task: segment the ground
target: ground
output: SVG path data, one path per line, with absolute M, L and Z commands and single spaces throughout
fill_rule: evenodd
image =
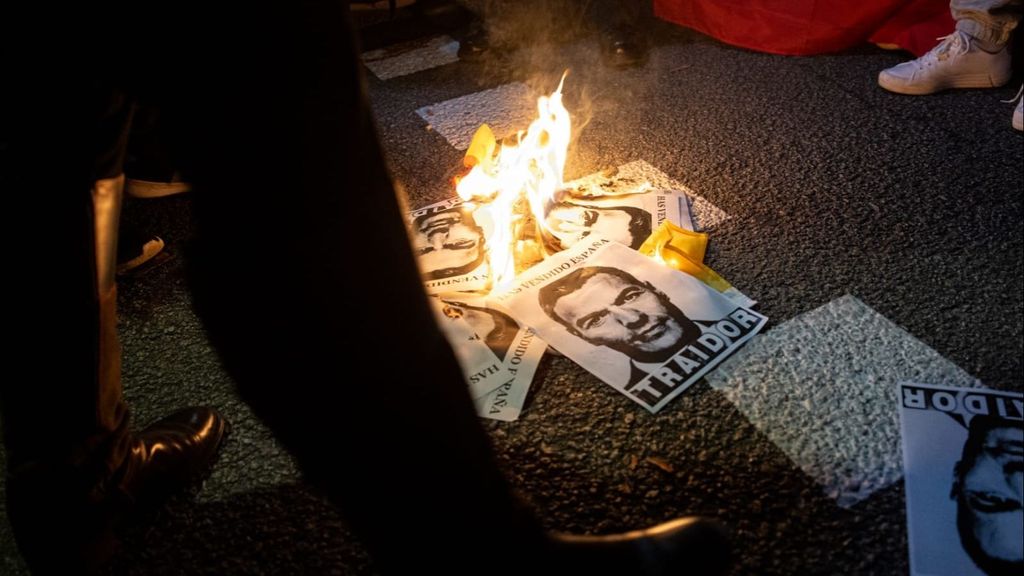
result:
M 539 93 L 551 91 L 563 69 L 571 70 L 564 92 L 577 129 L 565 176 L 573 178 L 642 159 L 727 216 L 710 227 L 709 265 L 755 300 L 771 321 L 761 341 L 653 416 L 565 358 L 545 357 L 521 419 L 514 423 L 485 422 L 504 470 L 550 529 L 604 534 L 689 514 L 715 515 L 730 527 L 735 542 L 735 574 L 905 574 L 908 570 L 907 534 L 892 386 L 901 379 L 1021 390 L 1024 379 L 1024 241 L 1021 234 L 1023 135 L 1010 127 L 1012 97 L 1021 83 L 1019 74 L 1007 87 L 915 97 L 891 95 L 876 86 L 877 72 L 907 57 L 869 47 L 840 54 L 795 58 L 748 52 L 658 22 L 651 25 L 652 57 L 642 68 L 616 72 L 601 67 L 593 40 L 585 37 L 510 55 L 506 65 L 456 62 L 382 80 L 367 72 L 369 91 L 391 167 L 415 206 L 446 198 L 463 154 L 416 110 L 518 81 Z M 204 403 L 220 407 L 234 424 L 234 433 L 198 501 L 178 504 L 128 546 L 111 571 L 116 574 L 373 574 L 372 565 L 336 513 L 304 483 L 294 464 L 235 394 L 190 307 L 180 255 L 190 233 L 188 195 L 127 205 L 125 218 L 163 235 L 172 260 L 120 284 L 126 396 L 141 424 L 182 405 Z M 0 573 L 24 573 L 6 524 L 0 524 Z

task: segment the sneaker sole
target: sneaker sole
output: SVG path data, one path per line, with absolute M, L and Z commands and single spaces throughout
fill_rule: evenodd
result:
M 887 75 L 883 72 L 879 74 L 878 81 L 879 86 L 891 92 L 907 95 L 928 95 L 950 89 L 972 89 L 995 88 L 1005 85 L 1009 80 L 1011 76 L 999 77 L 994 77 L 990 74 L 967 75 L 954 78 L 942 83 L 922 84 L 906 84 L 903 80 Z

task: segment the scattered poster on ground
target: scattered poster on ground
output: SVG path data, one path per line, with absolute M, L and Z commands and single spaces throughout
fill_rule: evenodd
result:
M 1024 419 L 1024 394 L 973 388 L 957 388 L 900 382 L 898 390 L 905 479 L 911 573 L 916 576 L 990 576 L 1024 573 Z
M 456 199 L 449 199 L 413 211 L 408 214 L 408 229 L 414 252 L 418 262 L 427 292 L 432 293 L 451 291 L 473 291 L 486 289 L 489 285 L 490 277 L 487 256 L 486 238 L 491 235 L 489 230 L 490 222 L 476 217 L 476 205 Z
M 657 411 L 745 343 L 766 325 L 767 317 L 735 303 L 690 275 L 665 267 L 623 245 L 603 237 L 589 237 L 518 275 L 511 285 L 491 297 L 509 309 L 517 320 L 533 328 L 548 344 L 653 413 Z
M 464 293 L 448 293 L 439 295 L 446 316 L 463 319 L 474 331 L 476 336 L 502 361 L 502 365 L 508 375 L 507 380 L 495 390 L 474 400 L 479 416 L 506 421 L 514 421 L 519 417 L 535 373 L 546 348 L 546 344 L 533 330 L 516 322 L 502 306 L 482 296 Z
M 687 198 L 684 193 L 667 191 L 649 191 L 643 193 L 611 197 L 575 198 L 565 193 L 560 200 L 546 207 L 545 228 L 548 232 L 546 242 L 553 251 L 569 248 L 590 235 L 601 236 L 638 250 L 647 238 L 666 221 L 685 229 L 693 229 Z
M 454 353 L 469 387 L 470 394 L 474 399 L 482 397 L 495 390 L 509 380 L 509 375 L 502 362 L 465 320 L 446 311 L 444 304 L 436 298 L 429 298 L 439 324 Z

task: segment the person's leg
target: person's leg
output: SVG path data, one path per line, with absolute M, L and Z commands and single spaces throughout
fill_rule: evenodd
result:
M 987 52 L 994 53 L 1004 49 L 1008 42 L 1011 33 L 1020 23 L 1024 3 L 1020 0 L 951 0 L 950 5 L 951 13 L 956 23 L 956 29 L 969 35 L 977 46 Z
M 198 235 L 190 260 L 196 306 L 213 342 L 243 396 L 295 457 L 309 480 L 324 489 L 368 547 L 384 573 L 519 574 L 544 567 L 592 569 L 573 552 L 585 549 L 590 560 L 600 558 L 604 566 L 638 562 L 637 549 L 546 536 L 533 514 L 522 507 L 496 465 L 487 436 L 477 420 L 461 372 L 429 309 L 406 233 L 402 209 L 387 172 L 360 77 L 359 61 L 347 29 L 345 10 L 330 2 L 252 8 L 230 22 L 202 21 L 210 29 L 195 35 L 197 52 L 183 68 L 206 71 L 199 80 L 205 96 L 176 111 L 195 155 L 187 176 L 194 182 Z M 723 539 L 704 523 L 686 532 L 699 552 L 687 548 L 692 558 L 721 567 Z M 189 88 L 180 95 L 184 99 L 200 93 Z M 654 562 L 664 558 L 653 545 Z M 681 535 L 681 525 L 665 533 Z M 272 22 L 277 34 L 264 34 Z M 213 46 L 235 47 L 227 53 Z
M 957 30 L 970 36 L 973 43 L 985 52 L 998 55 L 1007 54 L 1006 61 L 1009 62 L 1008 47 L 1013 31 L 1017 29 L 1024 14 L 1024 0 L 950 0 L 951 14 L 956 21 Z M 1018 131 L 1024 130 L 1024 121 L 1022 117 L 1022 102 L 1020 100 L 1013 112 L 1011 126 Z M 1015 99 L 1021 98 L 1019 91 Z
M 139 103 L 136 108 L 131 127 L 124 170 L 126 175 L 125 195 L 139 198 L 159 198 L 189 192 L 190 184 L 182 180 L 181 175 L 170 156 L 166 141 L 168 129 L 158 107 L 149 103 Z
M 58 361 L 56 377 L 33 383 L 5 383 L 0 394 L 8 476 L 8 513 L 23 554 L 32 566 L 47 560 L 47 547 L 71 543 L 82 545 L 77 552 L 86 557 L 89 547 L 109 546 L 109 542 L 96 542 L 85 534 L 101 536 L 104 519 L 88 506 L 92 488 L 115 470 L 128 452 L 128 412 L 121 397 L 118 353 L 104 344 L 116 343 L 114 271 L 111 251 L 123 180 L 118 167 L 131 111 L 130 103 L 120 95 L 106 101 L 94 102 L 104 120 L 107 153 L 101 153 L 93 176 L 86 163 L 80 164 L 76 191 L 66 190 L 62 202 L 54 202 L 48 214 L 51 224 L 50 233 L 61 236 L 64 250 L 47 255 L 50 273 L 43 276 L 54 287 L 62 287 L 66 297 L 51 299 L 21 293 L 28 302 L 18 302 L 38 310 L 37 324 L 25 325 L 36 344 L 44 343 Z M 52 529 L 52 541 L 42 536 Z
M 878 80 L 880 86 L 892 92 L 914 95 L 924 95 L 952 88 L 990 88 L 1004 85 L 1011 77 L 1011 58 L 1006 46 L 1011 32 L 1021 20 L 1022 0 L 951 0 L 951 11 L 956 23 L 956 30 L 929 52 L 916 60 L 906 62 L 880 72 Z
M 338 32 L 348 18 L 330 2 L 248 12 L 252 21 L 234 23 L 232 42 L 251 51 L 231 69 L 215 59 L 203 85 L 216 100 L 194 103 L 182 117 L 197 119 L 199 154 L 193 175 L 198 234 L 196 249 L 190 255 L 197 310 L 243 397 L 296 457 L 307 477 L 326 491 L 371 550 L 381 569 L 394 573 L 471 573 L 477 569 L 511 574 L 538 550 L 544 537 L 531 514 L 521 508 L 495 464 L 487 438 L 476 418 L 461 372 L 429 309 L 404 227 L 402 213 L 383 160 L 359 77 L 359 64 L 349 37 Z M 269 38 L 260 31 L 273 21 L 280 32 Z M 497 547 L 517 553 L 494 562 Z
M 19 336 L 10 359 L 38 358 L 40 348 L 46 351 L 46 364 L 39 368 L 40 380 L 6 381 L 0 387 L 0 399 L 7 470 L 7 512 L 18 546 L 29 565 L 37 573 L 80 573 L 98 568 L 116 548 L 115 527 L 190 481 L 193 473 L 205 468 L 219 444 L 224 425 L 218 416 L 206 409 L 181 412 L 137 434 L 130 433 L 128 410 L 121 393 L 120 352 L 117 335 L 115 270 L 118 221 L 124 181 L 121 168 L 132 105 L 118 90 L 80 90 L 79 97 L 93 97 L 92 101 L 69 101 L 65 110 L 52 113 L 68 117 L 66 141 L 50 133 L 50 141 L 27 155 L 52 164 L 48 190 L 31 190 L 43 203 L 20 216 L 47 222 L 47 233 L 58 239 L 59 250 L 42 253 L 30 249 L 19 259 L 13 289 L 17 305 L 31 312 L 11 322 Z M 95 155 L 95 165 L 86 160 Z

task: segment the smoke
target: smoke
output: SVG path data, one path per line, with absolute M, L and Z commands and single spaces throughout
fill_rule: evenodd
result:
M 564 53 L 567 46 L 590 32 L 586 15 L 589 0 L 460 0 L 462 4 L 481 18 L 490 46 L 489 54 L 477 65 L 477 80 L 483 86 L 515 81 L 527 84 L 534 98 L 553 92 L 563 74 L 571 64 Z M 573 120 L 573 142 L 591 117 L 591 100 L 580 82 L 581 78 L 574 70 L 570 70 L 564 86 L 565 101 Z
M 533 56 L 540 56 L 543 45 L 548 45 L 567 41 L 579 36 L 585 31 L 584 14 L 589 3 L 581 0 L 523 0 L 519 1 L 499 0 L 463 0 L 468 8 L 483 18 L 488 32 L 494 45 L 515 46 L 521 48 L 533 47 Z
M 652 78 L 640 73 L 629 74 L 626 81 L 622 71 L 609 69 L 601 64 L 597 28 L 612 28 L 624 22 L 643 22 L 650 17 L 637 0 L 459 0 L 462 4 L 480 17 L 490 45 L 487 55 L 476 65 L 476 78 L 482 87 L 520 81 L 530 87 L 533 98 L 551 93 L 557 86 L 562 74 L 568 69 L 563 91 L 563 100 L 572 117 L 572 141 L 569 153 L 570 163 L 574 163 L 586 127 L 596 118 L 619 118 L 624 111 L 623 107 L 639 101 L 649 91 Z
M 579 0 L 461 0 L 465 5 L 480 17 L 491 48 L 488 55 L 479 65 L 478 79 L 482 83 L 507 80 L 514 77 L 525 82 L 537 92 L 550 92 L 555 85 L 546 88 L 541 84 L 550 84 L 545 75 L 560 75 L 565 65 L 564 60 L 559 64 L 557 55 L 563 46 L 583 36 L 586 31 L 586 20 L 584 14 L 586 3 Z

